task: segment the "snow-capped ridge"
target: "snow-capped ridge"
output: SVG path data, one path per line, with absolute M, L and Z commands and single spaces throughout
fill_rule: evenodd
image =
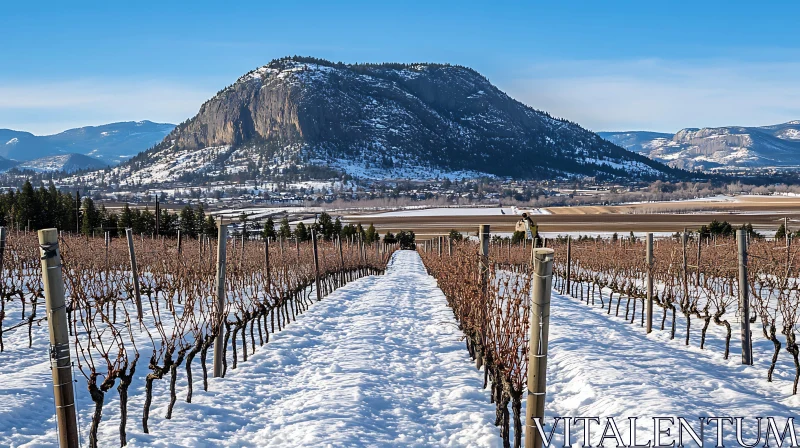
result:
M 738 169 L 748 167 L 800 167 L 800 121 L 791 121 L 783 124 L 757 127 L 736 126 L 705 128 L 689 128 L 683 129 L 674 134 L 663 134 L 643 131 L 623 132 L 600 132 L 601 136 L 616 144 L 654 159 L 679 168 L 701 170 L 719 170 Z

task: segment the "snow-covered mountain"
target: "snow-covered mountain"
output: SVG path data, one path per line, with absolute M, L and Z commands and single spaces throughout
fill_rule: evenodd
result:
M 276 60 L 246 74 L 202 105 L 198 114 L 175 128 L 160 144 L 110 172 L 112 182 L 143 184 L 193 179 L 245 172 L 256 177 L 287 170 L 297 172 L 321 165 L 366 178 L 423 178 L 489 175 L 543 178 L 571 174 L 611 177 L 652 177 L 674 172 L 667 167 L 612 144 L 576 124 L 553 117 L 510 98 L 475 71 L 466 67 L 438 64 L 339 64 L 317 59 L 293 57 Z
M 615 144 L 678 168 L 700 170 L 721 170 L 748 167 L 800 167 L 800 120 L 771 126 L 753 127 L 687 128 L 675 134 L 669 134 L 644 131 L 616 132 L 600 132 L 599 135 Z
M 175 126 L 171 124 L 155 123 L 148 121 L 114 123 L 98 126 L 90 126 L 68 130 L 54 135 L 37 136 L 27 132 L 0 129 L 0 156 L 22 162 L 59 155 L 61 159 L 52 159 L 55 165 L 66 156 L 74 154 L 87 156 L 90 158 L 80 158 L 72 157 L 73 162 L 83 161 L 89 163 L 80 168 L 96 168 L 97 164 L 89 161 L 98 159 L 104 162 L 102 166 L 115 165 L 130 158 L 160 142 Z
M 60 172 L 70 173 L 81 170 L 92 169 L 99 169 L 107 167 L 109 164 L 101 160 L 80 154 L 64 154 L 44 157 L 19 163 L 16 167 L 21 170 L 31 170 L 41 172 Z

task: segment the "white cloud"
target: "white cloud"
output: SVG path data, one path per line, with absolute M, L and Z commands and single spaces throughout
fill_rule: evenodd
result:
M 671 61 L 655 59 L 628 61 L 561 61 L 537 64 L 512 79 L 504 86 L 512 96 L 531 106 L 578 123 L 592 130 L 651 130 L 673 132 L 685 127 L 774 124 L 800 118 L 800 63 L 766 62 L 748 62 L 709 60 L 697 61 Z
M 224 83 L 213 81 L 192 84 L 166 81 L 141 81 L 117 78 L 112 80 L 104 79 L 85 79 L 57 82 L 22 82 L 6 81 L 0 82 L 0 128 L 9 128 L 27 131 L 42 135 L 60 132 L 68 128 L 119 121 L 144 120 L 178 123 L 196 114 L 201 104 L 216 93 Z

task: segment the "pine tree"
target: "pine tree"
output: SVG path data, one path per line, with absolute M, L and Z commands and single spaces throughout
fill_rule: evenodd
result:
M 367 244 L 371 244 L 378 241 L 380 238 L 376 231 L 376 230 L 372 222 L 366 231 L 365 236 L 365 241 Z
M 93 200 L 88 196 L 83 199 L 82 211 L 83 213 L 81 227 L 81 233 L 87 236 L 91 236 L 94 229 L 98 223 L 98 213 L 95 207 Z
M 269 238 L 274 239 L 276 238 L 275 225 L 273 220 L 271 216 L 266 220 L 262 233 L 262 238 L 266 239 Z
M 29 223 L 33 226 L 38 224 L 38 215 L 41 208 L 36 194 L 30 181 L 27 179 L 17 197 L 17 206 L 15 221 L 18 222 L 21 228 L 25 228 Z
M 197 237 L 197 225 L 195 220 L 196 216 L 194 211 L 191 206 L 186 205 L 181 211 L 179 217 L 180 222 L 179 227 L 181 234 L 186 236 L 193 237 Z
M 334 236 L 340 236 L 343 228 L 342 223 L 339 217 L 337 217 L 334 222 L 333 228 Z
M 206 218 L 203 228 L 203 232 L 206 236 L 213 237 L 218 236 L 218 231 L 217 224 L 213 216 L 209 215 Z
M 322 212 L 319 217 L 317 226 L 318 230 L 323 236 L 327 240 L 332 240 L 334 233 L 334 224 L 330 215 L 326 212 Z
M 280 227 L 278 233 L 281 238 L 288 239 L 292 237 L 292 232 L 289 223 L 288 216 L 284 216 L 284 217 L 281 221 Z
M 128 204 L 126 203 L 123 208 L 122 212 L 118 221 L 120 227 L 126 228 L 133 228 L 134 222 L 134 218 L 133 213 L 130 208 Z
M 302 221 L 297 224 L 295 232 L 295 238 L 296 238 L 300 241 L 306 241 L 310 239 L 310 236 L 308 231 L 304 223 Z

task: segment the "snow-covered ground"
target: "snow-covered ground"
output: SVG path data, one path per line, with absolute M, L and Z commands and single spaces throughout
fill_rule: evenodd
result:
M 430 446 L 501 446 L 488 391 L 482 390 L 482 374 L 474 369 L 446 299 L 426 271 L 415 251 L 397 252 L 386 275 L 362 278 L 340 289 L 313 306 L 232 371 L 223 379 L 209 379 L 209 392 L 202 392 L 202 378 L 196 366 L 193 404 L 184 403 L 185 385 L 178 388 L 178 400 L 172 421 L 163 419 L 167 404 L 166 381 L 156 382 L 149 435 L 142 433 L 140 421 L 144 386 L 141 377 L 131 385 L 128 428 L 129 446 L 273 446 L 277 447 Z M 0 355 L 0 446 L 55 446 L 55 432 L 45 338 L 38 338 L 33 349 L 15 348 Z M 118 400 L 113 390 L 108 393 L 100 433 L 100 446 L 118 446 Z M 77 385 L 83 437 L 86 441 L 91 405 L 82 378 Z M 138 366 L 137 375 L 147 373 L 146 366 Z M 181 372 L 178 384 L 185 383 L 185 375 Z
M 571 297 L 559 295 L 553 291 L 551 311 L 546 415 L 551 424 L 553 416 L 615 417 L 624 440 L 628 440 L 627 417 L 639 417 L 637 436 L 645 444 L 653 435 L 652 416 L 685 417 L 697 428 L 697 418 L 711 416 L 745 416 L 745 433 L 748 444 L 754 441 L 755 416 L 775 417 L 782 430 L 787 417 L 795 416 L 800 403 L 800 397 L 791 395 L 792 368 L 785 352 L 773 383 L 766 382 L 766 374 L 772 346 L 760 336 L 760 330 L 754 325 L 754 366 L 743 366 L 737 342 L 733 341 L 729 360 L 723 360 L 724 335 L 718 327 L 711 325 L 705 351 L 698 348 L 699 326 L 695 321 L 690 347 L 683 345 L 685 323 L 678 312 L 679 325 L 675 340 L 669 340 L 669 316 L 666 330 L 660 332 L 661 308 L 656 308 L 653 331 L 649 336 L 639 325 L 638 316 L 635 324 L 628 323 L 621 317 L 608 316 L 599 306 L 591 307 Z M 572 444 L 581 445 L 583 433 L 581 424 L 573 430 Z M 713 447 L 716 427 L 712 425 L 706 428 L 706 444 Z M 556 432 L 552 446 L 563 446 L 562 424 Z M 737 447 L 734 433 L 726 427 L 726 441 Z M 597 446 L 602 426 L 593 439 L 593 445 Z M 662 437 L 666 445 L 675 438 Z M 672 425 L 672 435 L 676 435 L 677 427 Z
M 177 406 L 172 420 L 162 419 L 167 406 L 166 381 L 156 382 L 149 435 L 141 433 L 144 365 L 136 369 L 138 378 L 131 387 L 128 428 L 129 446 L 273 446 L 277 447 L 442 446 L 500 447 L 499 430 L 494 427 L 494 407 L 482 385 L 483 374 L 474 369 L 453 316 L 435 280 L 427 275 L 417 252 L 400 251 L 395 254 L 386 275 L 366 277 L 342 287 L 313 306 L 232 371 L 223 379 L 210 379 L 209 392 L 203 392 L 199 366 L 195 367 L 194 403 L 185 404 L 185 375 L 180 371 Z M 606 314 L 599 306 L 590 307 L 576 299 L 552 293 L 546 416 L 581 416 L 616 417 L 624 440 L 628 440 L 627 417 L 639 417 L 641 443 L 652 437 L 652 416 L 682 416 L 695 423 L 700 416 L 746 416 L 745 437 L 751 436 L 755 416 L 790 417 L 800 406 L 800 398 L 791 394 L 792 365 L 783 353 L 772 384 L 765 379 L 771 349 L 754 328 L 755 366 L 740 365 L 737 341 L 733 341 L 730 360 L 722 359 L 723 334 L 718 326 L 710 326 L 706 350 L 698 349 L 699 330 L 693 329 L 691 347 L 683 346 L 680 320 L 676 340 L 669 340 L 669 330 L 645 334 L 643 327 Z M 19 347 L 28 338 L 24 331 L 6 335 L 6 352 L 0 354 L 0 446 L 56 446 L 46 334 L 37 327 L 33 349 Z M 108 393 L 100 433 L 101 446 L 117 446 L 118 400 L 113 390 Z M 77 387 L 82 433 L 85 441 L 92 405 L 81 378 Z M 573 428 L 571 444 L 581 446 L 582 425 Z M 706 428 L 706 443 L 713 443 L 715 427 Z M 552 446 L 563 446 L 561 427 Z

